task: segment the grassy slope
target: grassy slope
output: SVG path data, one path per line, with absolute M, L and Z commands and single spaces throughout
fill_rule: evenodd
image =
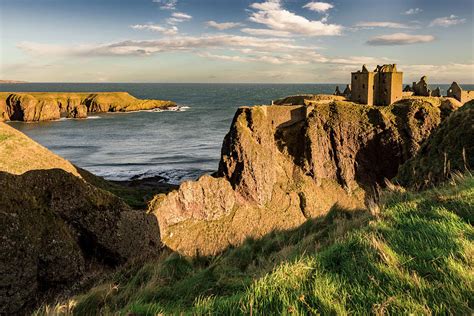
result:
M 135 315 L 154 315 L 158 313 L 213 314 L 324 314 L 407 313 L 424 314 L 437 313 L 472 314 L 474 306 L 474 228 L 474 177 L 468 176 L 451 185 L 417 193 L 390 193 L 385 195 L 383 204 L 375 216 L 363 211 L 355 213 L 335 208 L 324 218 L 309 221 L 294 231 L 275 232 L 259 240 L 249 240 L 240 247 L 228 250 L 218 257 L 188 260 L 175 254 L 164 253 L 161 259 L 148 264 L 126 267 L 88 292 L 65 305 L 57 305 L 64 313 L 75 305 L 74 312 L 79 315 L 126 313 L 131 312 Z M 38 313 L 52 312 L 54 308 L 44 308 Z
M 48 169 L 59 168 L 78 176 L 79 174 L 74 166 L 70 162 L 55 154 L 39 144 L 33 141 L 25 135 L 7 124 L 0 122 L 0 172 L 7 172 L 13 174 L 21 174 L 27 171 L 35 169 Z

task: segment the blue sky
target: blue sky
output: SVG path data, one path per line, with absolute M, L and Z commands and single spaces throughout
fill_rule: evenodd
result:
M 397 63 L 405 75 L 405 83 L 416 80 L 426 74 L 431 82 L 441 83 L 455 80 L 462 83 L 474 83 L 474 26 L 473 22 L 474 2 L 470 0 L 443 1 L 433 0 L 332 0 L 317 1 L 303 0 L 101 0 L 0 0 L 0 33 L 1 37 L 0 58 L 0 79 L 52 82 L 291 82 L 329 83 L 350 81 L 350 71 L 358 70 L 363 63 L 371 67 L 384 63 Z

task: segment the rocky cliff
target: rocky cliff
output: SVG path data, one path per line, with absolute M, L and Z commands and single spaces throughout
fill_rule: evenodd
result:
M 144 100 L 138 99 L 125 92 L 82 93 L 53 93 L 29 92 L 27 93 L 0 93 L 0 120 L 25 121 L 40 121 L 55 120 L 61 117 L 74 118 L 86 118 L 88 113 L 113 112 L 122 112 L 172 107 L 176 105 L 173 101 L 150 100 Z
M 385 177 L 389 179 L 395 176 L 400 165 L 413 156 L 430 133 L 441 122 L 441 109 L 429 102 L 403 102 L 387 107 L 366 106 L 343 101 L 313 98 L 309 104 L 304 96 L 302 103 L 311 105 L 261 106 L 240 108 L 235 115 L 231 128 L 224 141 L 219 169 L 216 177 L 205 176 L 197 181 L 183 183 L 178 190 L 167 195 L 157 196 L 149 209 L 157 216 L 164 243 L 172 249 L 189 255 L 217 253 L 229 246 L 240 244 L 247 236 L 259 237 L 275 229 L 288 229 L 301 224 L 307 219 L 323 215 L 334 207 L 349 209 L 363 208 L 365 202 L 378 186 L 383 186 Z M 282 100 L 282 104 L 302 102 L 297 98 Z

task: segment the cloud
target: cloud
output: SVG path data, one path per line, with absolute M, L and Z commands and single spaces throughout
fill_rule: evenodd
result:
M 255 36 L 265 36 L 284 37 L 290 37 L 293 35 L 292 34 L 288 32 L 275 30 L 267 29 L 244 28 L 243 28 L 242 27 L 241 31 L 248 34 Z
M 156 3 L 160 4 L 160 8 L 164 10 L 176 10 L 177 0 L 153 0 L 154 3 Z
M 343 28 L 341 25 L 331 24 L 326 23 L 327 17 L 319 21 L 315 20 L 308 20 L 307 18 L 295 14 L 282 8 L 280 0 L 268 0 L 264 2 L 251 4 L 250 7 L 256 11 L 251 13 L 250 18 L 249 16 L 250 21 L 264 25 L 270 29 L 299 35 L 312 36 L 323 36 L 340 35 Z
M 92 56 L 136 55 L 150 55 L 155 53 L 175 51 L 195 51 L 213 48 L 219 49 L 236 47 L 241 48 L 248 47 L 252 48 L 269 49 L 273 51 L 302 50 L 309 49 L 314 49 L 311 47 L 295 45 L 291 39 L 269 38 L 260 38 L 248 36 L 240 36 L 224 34 L 216 35 L 190 36 L 174 36 L 156 40 L 129 40 L 105 44 L 97 44 L 75 45 L 70 46 L 45 44 L 32 42 L 22 42 L 17 45 L 18 48 L 32 55 L 67 56 L 81 56 L 85 57 Z
M 302 7 L 313 11 L 320 12 L 325 12 L 333 8 L 334 7 L 332 4 L 324 2 L 309 2 L 304 6 Z
M 52 45 L 30 42 L 23 42 L 17 45 L 18 48 L 31 55 L 37 56 L 62 57 L 79 57 L 90 58 L 96 56 L 144 56 L 169 52 L 187 52 L 205 58 L 230 62 L 255 63 L 261 63 L 275 65 L 335 64 L 344 65 L 374 64 L 389 61 L 385 58 L 379 58 L 359 56 L 339 57 L 330 57 L 320 54 L 315 46 L 303 46 L 295 44 L 294 40 L 286 38 L 264 38 L 248 36 L 240 36 L 224 34 L 216 35 L 190 36 L 176 36 L 155 40 L 144 40 L 140 41 L 130 40 L 104 44 L 70 45 Z
M 434 41 L 435 37 L 431 35 L 414 35 L 403 33 L 396 33 L 394 34 L 377 36 L 372 38 L 367 41 L 367 44 L 374 46 L 381 46 L 402 45 L 406 45 L 420 43 L 425 43 Z
M 192 18 L 192 16 L 188 14 L 180 12 L 174 12 L 171 16 L 171 17 L 166 20 L 168 24 L 174 25 L 180 23 L 191 20 Z
M 237 62 L 259 62 L 276 65 L 288 64 L 299 65 L 303 64 L 307 64 L 308 62 L 304 60 L 299 60 L 294 58 L 290 55 L 273 55 L 269 54 L 257 56 L 250 56 L 228 55 L 221 55 L 206 52 L 198 54 L 199 56 L 211 59 L 228 61 Z
M 242 23 L 232 22 L 224 22 L 220 23 L 215 21 L 210 20 L 212 21 L 207 21 L 205 24 L 210 27 L 217 29 L 221 31 L 237 27 L 242 26 Z
M 423 10 L 419 8 L 411 8 L 403 13 L 406 15 L 414 15 L 422 12 Z
M 371 22 L 360 22 L 355 25 L 356 27 L 367 28 L 381 27 L 386 28 L 395 28 L 404 29 L 413 28 L 410 26 L 405 24 L 394 22 L 378 22 L 375 21 Z
M 447 17 L 442 17 L 434 19 L 430 24 L 430 26 L 440 26 L 447 27 L 455 25 L 462 24 L 466 22 L 466 19 L 462 18 L 462 19 L 459 18 L 455 15 L 451 15 Z
M 175 35 L 178 33 L 178 29 L 176 26 L 164 27 L 160 25 L 154 24 L 135 24 L 137 25 L 133 25 L 129 26 L 133 29 L 138 30 L 147 30 L 161 33 L 165 35 Z

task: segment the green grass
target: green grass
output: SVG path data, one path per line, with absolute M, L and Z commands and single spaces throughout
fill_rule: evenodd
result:
M 334 207 L 326 217 L 310 221 L 293 231 L 275 232 L 257 240 L 251 239 L 238 248 L 229 249 L 217 257 L 188 259 L 167 251 L 157 260 L 144 265 L 136 264 L 125 267 L 85 294 L 75 297 L 74 315 L 112 314 L 155 315 L 159 313 L 169 314 L 258 315 L 291 314 L 301 315 L 316 314 L 459 314 L 468 315 L 473 313 L 474 300 L 474 177 L 466 176 L 449 185 L 417 193 L 399 191 L 384 194 L 380 207 L 376 214 L 363 211 L 351 212 Z M 44 313 L 47 308 L 43 308 L 39 313 Z M 56 308 L 49 308 L 50 313 Z

